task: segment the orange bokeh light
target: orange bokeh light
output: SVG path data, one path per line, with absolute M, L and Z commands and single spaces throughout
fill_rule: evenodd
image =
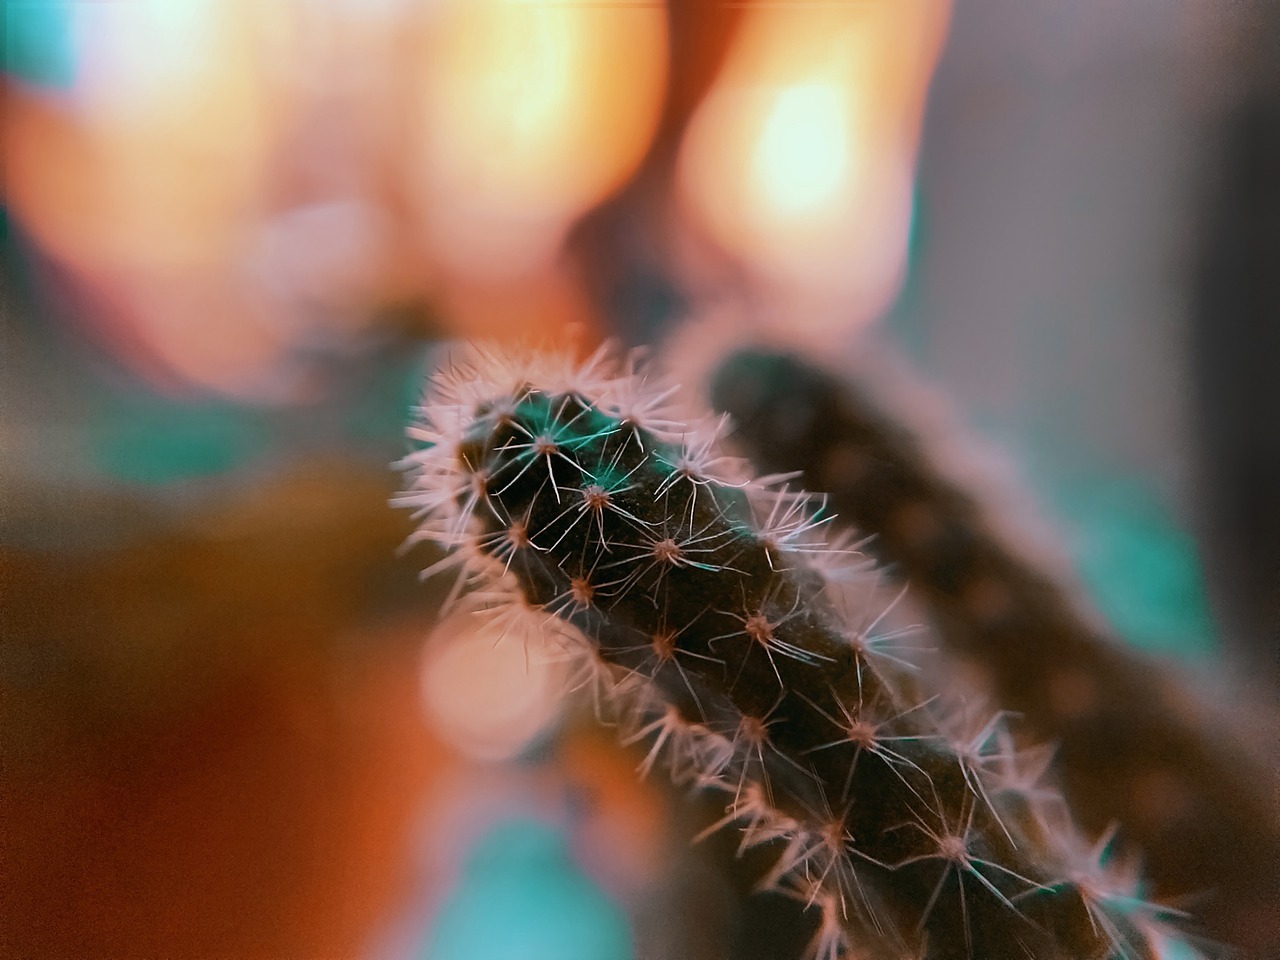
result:
M 421 678 L 424 707 L 435 732 L 463 755 L 482 762 L 510 759 L 560 715 L 565 692 L 565 665 L 538 636 L 505 636 L 479 619 L 465 614 L 445 619 L 433 632 L 424 650 Z
M 927 85 L 944 36 L 949 12 L 949 0 L 879 0 L 875 2 L 821 6 L 764 5 L 748 11 L 721 75 L 694 117 L 680 153 L 679 186 L 683 206 L 723 249 L 775 280 L 810 288 L 839 290 L 871 309 L 881 307 L 896 289 L 903 266 L 911 211 L 911 183 Z
M 269 168 L 272 127 L 280 104 L 271 92 L 259 44 L 265 23 L 258 10 L 273 5 L 241 0 L 213 3 L 196 0 L 131 0 L 119 3 L 69 5 L 80 58 L 75 84 L 64 98 L 12 90 L 5 128 L 8 161 L 6 199 L 31 234 L 53 255 L 75 266 L 169 268 L 207 262 L 225 253 L 256 206 Z
M 566 229 L 578 216 L 618 187 L 638 164 L 655 131 L 664 91 L 667 60 L 666 12 L 663 6 L 604 0 L 448 0 L 433 25 L 422 58 L 423 100 L 411 170 L 417 181 L 423 227 L 433 255 L 450 273 L 479 280 L 540 271 L 555 257 Z

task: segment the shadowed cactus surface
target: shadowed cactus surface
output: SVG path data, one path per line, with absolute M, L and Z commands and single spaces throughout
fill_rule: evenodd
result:
M 736 442 L 765 469 L 796 471 L 828 493 L 834 510 L 868 536 L 876 556 L 907 580 L 936 623 L 938 639 L 981 670 L 1001 707 L 1017 711 L 1034 735 L 1053 740 L 1066 794 L 1083 823 L 1098 833 L 1118 823 L 1122 839 L 1142 852 L 1145 874 L 1161 898 L 1191 898 L 1198 917 L 1216 937 L 1269 957 L 1280 937 L 1280 819 L 1277 815 L 1275 775 L 1245 749 L 1240 734 L 1209 714 L 1168 670 L 1127 648 L 1082 609 L 1079 599 L 1016 540 L 1017 533 L 952 474 L 962 466 L 940 447 L 952 438 L 904 423 L 902 415 L 929 406 L 929 398 L 902 373 L 878 389 L 821 368 L 794 355 L 761 347 L 726 355 L 709 378 L 712 401 L 734 418 Z
M 818 957 L 1080 960 L 1157 957 L 1158 917 L 1075 836 L 1058 801 L 1020 760 L 999 717 L 981 719 L 922 686 L 901 635 L 881 628 L 887 608 L 862 557 L 846 546 L 823 543 L 824 510 L 781 478 L 753 479 L 743 465 L 718 453 L 716 423 L 689 424 L 641 371 L 602 352 L 578 366 L 560 357 L 477 351 L 435 376 L 410 433 L 423 446 L 403 463 L 412 479 L 401 502 L 417 510 L 420 536 L 451 548 L 463 599 L 509 627 L 554 631 L 635 738 L 649 738 L 646 768 L 662 759 L 677 778 L 724 792 L 727 824 L 740 825 L 744 845 L 772 844 L 779 856 L 769 881 L 821 912 L 810 955 Z

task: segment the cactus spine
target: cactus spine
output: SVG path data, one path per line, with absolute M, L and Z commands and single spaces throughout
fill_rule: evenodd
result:
M 822 510 L 778 482 L 752 480 L 741 465 L 718 455 L 714 429 L 685 427 L 633 366 L 615 372 L 606 353 L 579 366 L 555 358 L 481 353 L 436 377 L 410 433 L 425 445 L 405 461 L 413 480 L 402 501 L 417 509 L 421 534 L 450 548 L 477 603 L 504 618 L 533 618 L 555 630 L 579 652 L 585 670 L 634 717 L 636 736 L 652 737 L 648 766 L 663 754 L 675 774 L 726 792 L 728 822 L 741 824 L 745 844 L 773 843 L 781 852 L 771 880 L 822 912 L 812 954 L 822 958 L 962 960 L 1094 960 L 1156 957 L 1148 935 L 1156 919 L 1121 894 L 1061 821 L 1058 808 L 1030 786 L 997 720 L 967 730 L 922 689 L 903 652 L 874 632 L 880 613 L 849 615 L 830 588 L 830 570 L 850 556 L 819 544 Z
M 1195 897 L 1198 918 L 1215 937 L 1264 953 L 1280 938 L 1280 819 L 1275 803 L 1276 779 L 1196 704 L 1195 698 L 1165 671 L 1118 643 L 1081 611 L 1071 594 L 1012 543 L 972 493 L 945 472 L 930 437 L 890 415 L 862 383 L 823 370 L 790 354 L 757 347 L 724 357 L 709 380 L 714 404 L 735 418 L 737 443 L 765 469 L 797 471 L 829 493 L 834 508 L 871 540 L 879 559 L 899 570 L 936 621 L 939 638 L 955 652 L 981 666 L 1001 706 L 1018 712 L 1036 736 L 1054 740 L 1066 795 L 1083 822 L 1099 833 L 1113 823 L 1142 851 L 1146 875 L 1158 897 Z M 914 400 L 903 383 L 895 410 Z

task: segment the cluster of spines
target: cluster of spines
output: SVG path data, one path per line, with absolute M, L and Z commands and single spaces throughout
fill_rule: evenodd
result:
M 931 405 L 926 392 L 902 373 L 877 390 L 863 380 L 832 373 L 789 353 L 756 348 L 726 356 L 710 378 L 713 402 L 735 418 L 737 444 L 766 468 L 796 470 L 826 491 L 841 516 L 869 537 L 879 559 L 897 570 L 932 617 L 943 645 L 965 658 L 1002 706 L 1018 711 L 1025 728 L 1056 743 L 1058 768 L 1074 811 L 1096 831 L 1118 822 L 1125 841 L 1143 852 L 1146 876 L 1161 897 L 1195 896 L 1198 916 L 1215 937 L 1256 947 L 1280 937 L 1280 821 L 1274 801 L 1275 775 L 1250 758 L 1169 673 L 1123 647 L 1100 625 L 983 499 L 955 476 L 963 467 L 947 449 L 955 432 L 910 425 L 912 414 Z
M 998 718 L 975 725 L 950 718 L 937 697 L 927 696 L 892 634 L 876 634 L 884 609 L 854 617 L 835 602 L 829 582 L 863 566 L 853 549 L 821 545 L 823 510 L 780 477 L 754 480 L 742 464 L 719 454 L 716 425 L 691 427 L 632 363 L 617 370 L 603 351 L 580 365 L 533 353 L 517 356 L 490 351 L 437 374 L 410 434 L 424 445 L 404 461 L 413 481 L 401 500 L 418 511 L 420 535 L 449 547 L 466 595 L 512 629 L 529 623 L 556 632 L 579 659 L 582 679 L 630 723 L 631 739 L 649 739 L 645 771 L 663 757 L 676 777 L 727 793 L 725 824 L 740 824 L 744 845 L 773 844 L 780 854 L 769 881 L 819 910 L 822 918 L 811 952 L 820 957 L 1088 960 L 1155 957 L 1145 928 L 1158 925 L 1154 914 L 1114 893 L 1101 864 L 1079 855 L 1053 797 L 1034 787 Z

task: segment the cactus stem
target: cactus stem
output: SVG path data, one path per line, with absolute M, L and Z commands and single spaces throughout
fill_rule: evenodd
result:
M 406 458 L 413 484 L 401 502 L 416 509 L 423 535 L 457 552 L 454 595 L 470 588 L 469 600 L 507 628 L 549 627 L 575 665 L 571 684 L 589 688 L 598 715 L 611 705 L 629 741 L 651 740 L 639 769 L 645 776 L 664 756 L 675 778 L 726 793 L 725 816 L 713 827 L 742 826 L 741 850 L 766 844 L 783 848 L 768 882 L 820 911 L 818 954 L 886 960 L 913 955 L 929 960 L 1110 960 L 1129 948 L 1152 960 L 1148 937 L 1128 922 L 1106 930 L 1070 877 L 1070 824 L 1049 821 L 1040 794 L 1023 793 L 1009 776 L 1002 715 L 971 722 L 964 711 L 949 716 L 940 692 L 928 690 L 886 602 L 871 571 L 868 591 L 849 583 L 848 538 L 836 560 L 822 538 L 832 519 L 821 502 L 792 489 L 788 474 L 757 479 L 717 447 L 724 420 L 684 428 L 666 403 L 643 400 L 644 377 L 632 362 L 610 377 L 606 355 L 598 352 L 579 368 L 557 358 L 510 359 L 482 350 L 473 363 L 441 377 L 421 408 L 427 447 Z M 1108 919 L 1125 905 L 1113 895 L 1095 904 Z

